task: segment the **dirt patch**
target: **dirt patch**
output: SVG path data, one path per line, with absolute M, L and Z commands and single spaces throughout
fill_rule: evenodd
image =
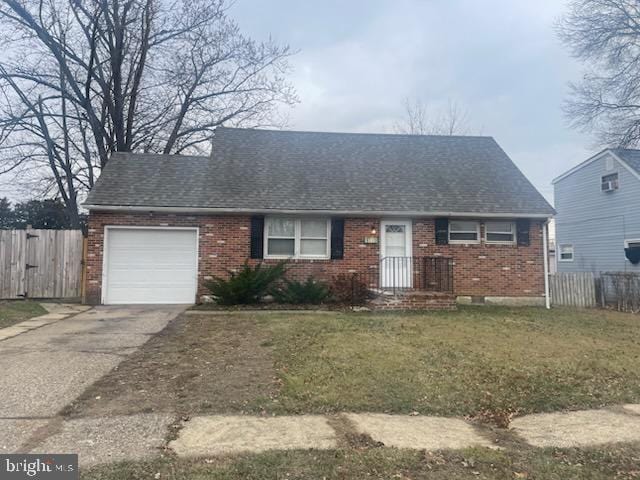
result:
M 290 304 L 268 303 L 264 303 L 245 305 L 237 305 L 227 306 L 214 303 L 204 303 L 192 307 L 190 311 L 242 312 L 261 311 L 349 311 L 350 307 L 340 304 Z
M 262 327 L 259 320 L 251 316 L 195 316 L 181 315 L 108 374 L 94 384 L 62 412 L 66 416 L 124 415 L 153 412 L 171 412 L 183 416 L 201 413 L 239 413 L 260 411 L 259 405 L 272 400 L 278 390 L 270 347 L 272 341 L 268 329 Z

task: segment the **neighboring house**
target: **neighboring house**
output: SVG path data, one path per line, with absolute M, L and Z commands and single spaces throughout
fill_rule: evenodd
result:
M 553 180 L 557 214 L 555 218 L 557 263 L 557 272 L 592 272 L 597 273 L 609 271 L 640 272 L 640 194 L 640 150 L 618 149 L 606 149 Z
M 273 262 L 290 257 L 290 275 L 303 279 L 310 276 L 327 281 L 340 274 L 360 275 L 378 288 L 439 289 L 427 276 L 441 273 L 436 261 L 426 270 L 427 261 L 451 257 L 454 293 L 469 300 L 512 299 L 540 304 L 544 294 L 543 226 L 554 211 L 491 137 L 431 136 L 300 132 L 218 128 L 210 157 L 144 154 L 114 154 L 84 205 L 89 209 L 88 300 L 94 303 L 194 303 L 197 294 L 206 293 L 202 283 L 214 276 L 224 276 L 246 263 Z

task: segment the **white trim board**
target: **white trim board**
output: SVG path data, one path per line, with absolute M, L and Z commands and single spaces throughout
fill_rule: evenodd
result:
M 399 217 L 403 218 L 410 217 L 432 217 L 469 218 L 503 218 L 507 219 L 520 218 L 548 219 L 553 217 L 554 213 L 515 213 L 511 212 L 501 213 L 466 212 L 428 211 L 377 211 L 345 210 L 273 209 L 219 208 L 197 207 L 170 207 L 142 206 L 100 205 L 86 204 L 82 206 L 90 211 L 121 212 L 171 213 L 194 214 L 262 214 L 266 215 L 273 214 L 306 215 L 339 216 L 369 217 L 373 216 L 384 217 Z

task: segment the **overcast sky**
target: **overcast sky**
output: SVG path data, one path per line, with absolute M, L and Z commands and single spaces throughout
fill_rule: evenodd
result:
M 472 132 L 493 136 L 542 193 L 552 201 L 552 178 L 583 160 L 598 148 L 592 138 L 569 129 L 561 109 L 568 82 L 580 77 L 580 65 L 573 61 L 554 33 L 554 23 L 566 6 L 562 0 L 331 0 L 311 2 L 296 0 L 238 0 L 230 12 L 245 33 L 257 39 L 273 38 L 300 51 L 291 59 L 294 70 L 291 78 L 302 102 L 290 111 L 288 128 L 304 130 L 366 132 L 393 132 L 393 124 L 403 117 L 403 103 L 406 98 L 419 98 L 435 111 L 444 108 L 450 98 L 468 111 Z
M 329 131 L 370 132 L 393 132 L 393 125 L 403 118 L 405 98 L 419 99 L 434 112 L 443 110 L 451 99 L 468 112 L 471 133 L 493 136 L 540 191 L 552 202 L 551 179 L 601 149 L 591 137 L 569 129 L 561 109 L 570 81 L 580 78 L 581 67 L 572 59 L 555 34 L 554 23 L 565 9 L 565 0 L 327 0 L 320 1 L 288 0 L 237 0 L 229 12 L 245 33 L 257 40 L 272 38 L 299 51 L 291 60 L 294 69 L 290 77 L 302 102 L 288 111 L 290 129 Z M 12 189 L 0 178 L 0 193 L 12 196 Z

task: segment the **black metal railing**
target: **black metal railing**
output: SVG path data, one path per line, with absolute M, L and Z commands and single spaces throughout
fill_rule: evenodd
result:
M 453 293 L 454 289 L 453 282 L 453 259 L 449 257 L 433 256 L 423 256 L 419 257 L 383 257 L 377 266 L 371 268 L 365 273 L 359 272 L 358 274 L 371 290 L 390 291 L 394 293 L 398 291 L 413 290 Z

